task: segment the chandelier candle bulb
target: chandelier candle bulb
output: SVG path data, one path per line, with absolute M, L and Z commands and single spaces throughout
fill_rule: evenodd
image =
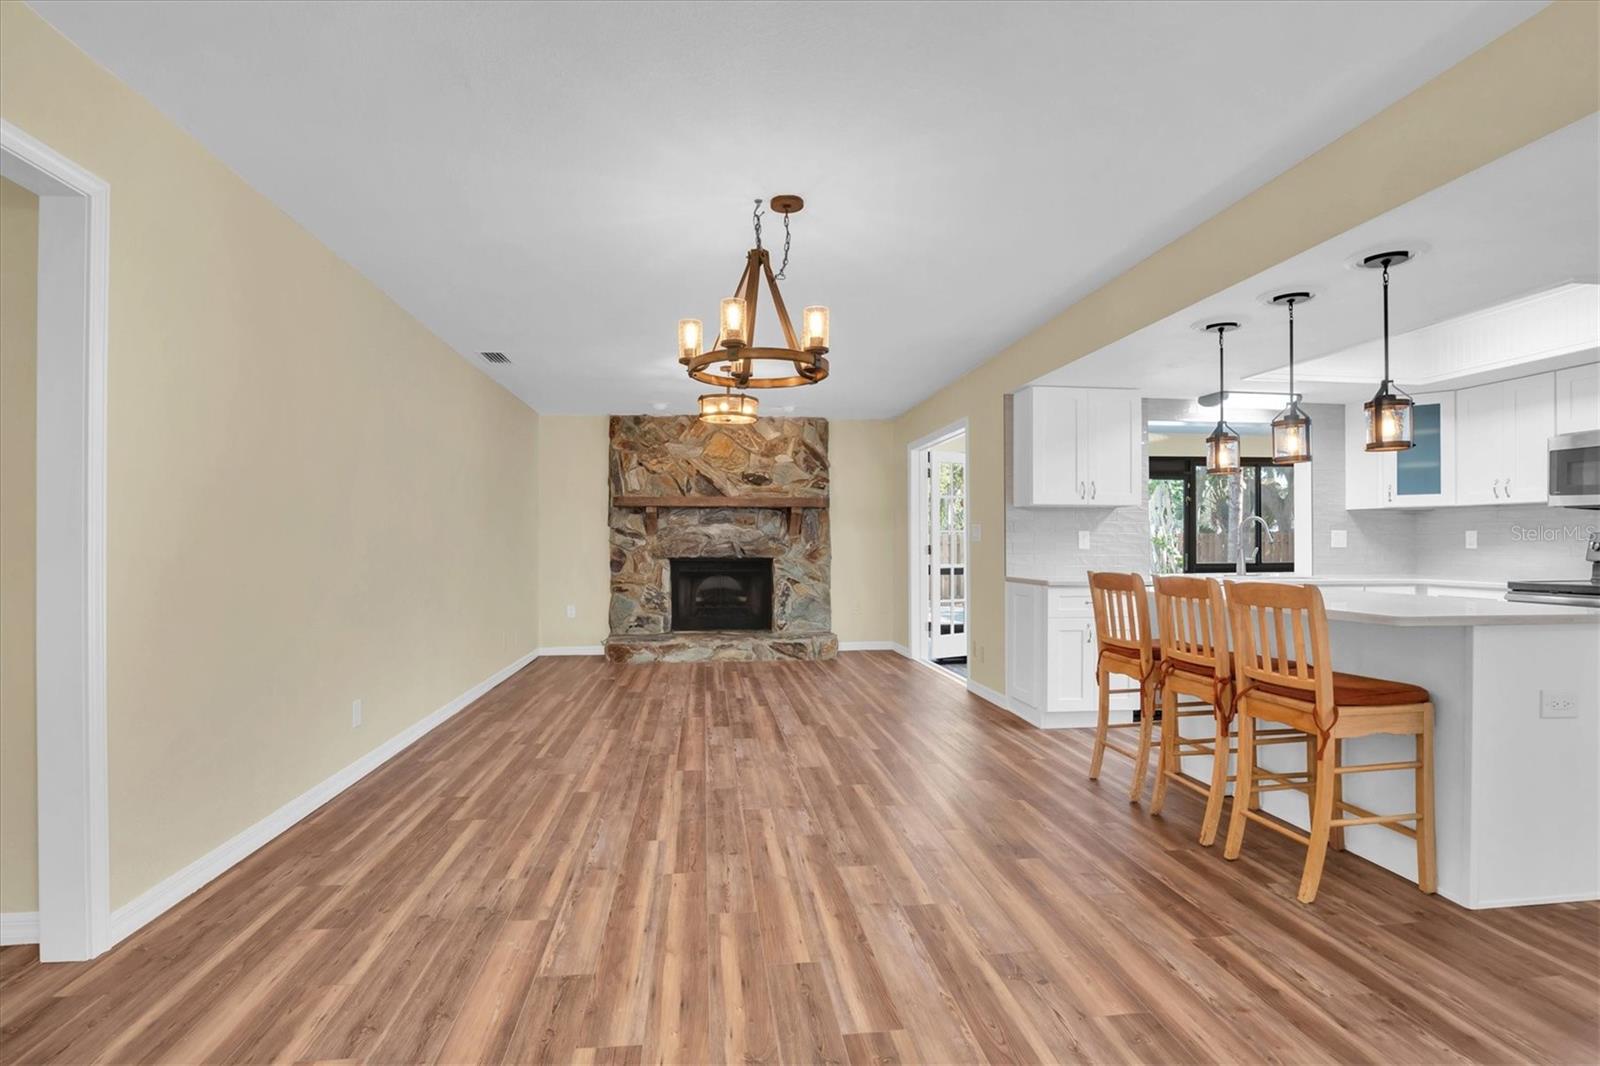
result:
M 678 337 L 680 353 L 680 362 L 686 365 L 701 354 L 703 339 L 703 325 L 700 319 L 681 319 L 678 325 Z
M 804 309 L 803 321 L 802 350 L 815 353 L 825 353 L 829 346 L 829 309 L 824 306 L 809 306 Z
M 721 347 L 731 349 L 742 347 L 748 343 L 746 310 L 745 301 L 742 297 L 734 296 L 725 298 L 721 302 Z

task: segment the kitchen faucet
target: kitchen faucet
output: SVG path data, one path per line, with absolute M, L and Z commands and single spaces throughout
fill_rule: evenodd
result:
M 1270 545 L 1275 539 L 1275 532 L 1271 524 L 1257 514 L 1246 515 L 1240 524 L 1236 560 L 1236 575 L 1242 577 L 1247 573 L 1247 557 L 1245 547 L 1245 541 L 1252 522 L 1260 523 Z M 1252 551 L 1251 556 L 1259 553 Z

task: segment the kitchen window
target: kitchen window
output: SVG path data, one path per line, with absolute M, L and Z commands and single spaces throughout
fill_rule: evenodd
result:
M 1161 456 L 1149 458 L 1149 509 L 1154 572 L 1159 573 L 1230 573 L 1236 571 L 1234 543 L 1240 532 L 1232 476 L 1207 474 L 1203 458 Z M 1247 458 L 1241 460 L 1245 507 L 1251 517 L 1259 516 L 1263 522 L 1250 521 L 1246 534 L 1247 572 L 1290 572 L 1294 566 L 1294 467 L 1274 465 L 1269 459 Z

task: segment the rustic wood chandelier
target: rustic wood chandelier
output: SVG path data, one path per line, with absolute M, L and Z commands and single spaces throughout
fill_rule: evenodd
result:
M 729 404 L 733 404 L 739 421 L 754 421 L 758 400 L 743 394 L 744 390 L 796 387 L 816 384 L 828 377 L 829 313 L 827 306 L 806 306 L 802 316 L 802 333 L 798 338 L 777 283 L 785 278 L 790 246 L 789 218 L 805 206 L 799 195 L 772 196 L 769 207 L 783 216 L 785 237 L 782 263 L 774 274 L 768 251 L 762 246 L 762 200 L 756 199 L 753 220 L 755 240 L 733 295 L 721 301 L 718 339 L 709 351 L 702 351 L 704 333 L 701 319 L 682 319 L 678 325 L 679 361 L 693 380 L 724 389 L 723 393 L 700 396 L 701 419 L 731 423 Z M 787 346 L 766 348 L 754 342 L 762 280 L 768 289 Z

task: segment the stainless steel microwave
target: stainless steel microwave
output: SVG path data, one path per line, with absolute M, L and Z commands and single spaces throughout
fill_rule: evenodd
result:
M 1600 431 L 1592 430 L 1554 436 L 1548 442 L 1549 466 L 1548 503 L 1553 506 L 1600 509 Z

